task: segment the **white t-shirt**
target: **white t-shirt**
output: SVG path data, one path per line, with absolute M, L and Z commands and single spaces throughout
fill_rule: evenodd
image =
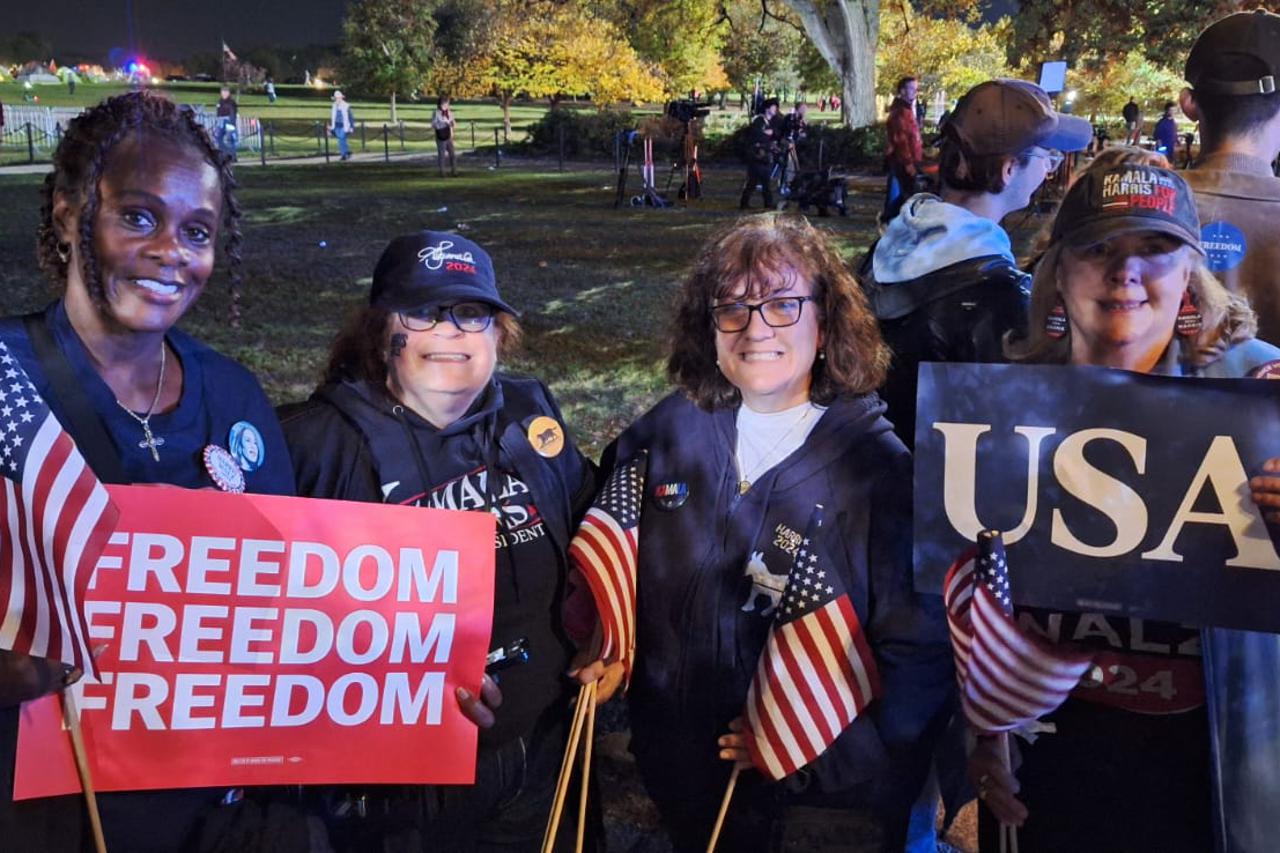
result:
M 751 483 L 790 455 L 803 444 L 827 408 L 806 401 L 800 405 L 776 412 L 766 413 L 756 412 L 745 404 L 740 406 L 737 417 L 737 438 L 736 457 L 739 480 Z

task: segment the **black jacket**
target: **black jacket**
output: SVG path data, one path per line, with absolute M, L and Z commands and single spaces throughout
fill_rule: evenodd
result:
M 495 745 L 532 731 L 543 715 L 559 714 L 569 686 L 563 676 L 572 648 L 561 626 L 561 604 L 565 594 L 568 542 L 595 492 L 595 467 L 579 452 L 564 429 L 562 416 L 548 389 L 537 380 L 498 376 L 460 420 L 440 430 L 365 382 L 352 381 L 322 386 L 307 402 L 283 407 L 279 412 L 296 473 L 299 495 L 464 510 L 491 510 L 498 520 L 492 647 L 524 637 L 529 640 L 530 661 L 502 673 L 504 700 L 493 728 L 481 734 L 481 743 Z M 560 427 L 564 444 L 557 454 L 545 457 L 536 452 L 530 425 L 538 417 L 552 418 Z M 496 466 L 502 476 L 490 479 L 488 472 Z
M 633 736 L 632 745 L 642 775 L 680 849 L 704 846 L 731 766 L 718 757 L 717 739 L 742 709 L 774 616 L 761 577 L 786 577 L 815 505 L 823 504 L 831 528 L 824 545 L 831 570 L 839 574 L 873 652 L 884 690 L 820 757 L 784 782 L 772 784 L 753 772 L 740 780 L 734 806 L 785 823 L 787 809 L 796 806 L 848 807 L 873 805 L 899 850 L 908 808 L 922 784 L 933 739 L 950 708 L 954 679 L 941 599 L 913 591 L 911 572 L 911 459 L 882 416 L 884 408 L 874 394 L 836 398 L 802 446 L 740 494 L 733 449 L 736 442 L 735 409 L 704 412 L 680 393 L 668 396 L 628 429 L 604 454 L 605 467 L 647 449 L 648 467 L 639 530 L 637 661 L 629 696 Z M 671 484 L 682 486 L 687 499 L 665 505 L 654 493 Z
M 874 245 L 860 271 L 860 279 L 893 357 L 887 381 L 880 390 L 896 433 L 909 448 L 914 447 L 917 377 L 920 362 L 1003 362 L 1003 340 L 1007 332 L 1017 337 L 1025 334 L 1030 295 L 1030 275 L 1019 270 L 1004 256 L 986 256 L 958 262 L 909 281 L 885 285 L 876 282 L 870 266 Z

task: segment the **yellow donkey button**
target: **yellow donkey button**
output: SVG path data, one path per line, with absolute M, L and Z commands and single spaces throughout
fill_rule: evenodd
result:
M 546 458 L 554 458 L 562 451 L 565 441 L 563 429 L 555 419 L 547 416 L 539 416 L 530 423 L 527 434 L 529 441 L 536 452 Z

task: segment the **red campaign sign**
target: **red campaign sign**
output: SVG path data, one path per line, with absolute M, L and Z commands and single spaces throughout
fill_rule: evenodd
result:
M 100 790 L 327 783 L 471 783 L 475 774 L 476 728 L 461 715 L 453 695 L 458 685 L 477 693 L 492 627 L 495 521 L 488 513 L 140 486 L 110 486 L 121 519 L 98 565 L 85 603 L 93 646 L 107 646 L 98 658 L 99 680 L 74 686 L 95 786 Z M 22 709 L 15 784 L 15 800 L 80 791 L 57 697 L 46 697 Z

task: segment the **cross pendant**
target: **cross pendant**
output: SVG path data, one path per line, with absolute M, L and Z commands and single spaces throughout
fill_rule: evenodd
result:
M 144 424 L 144 439 L 137 444 L 140 449 L 149 449 L 154 460 L 159 463 L 160 459 L 158 452 L 158 447 L 165 445 L 165 440 L 161 437 L 154 436 L 151 431 L 149 425 Z

